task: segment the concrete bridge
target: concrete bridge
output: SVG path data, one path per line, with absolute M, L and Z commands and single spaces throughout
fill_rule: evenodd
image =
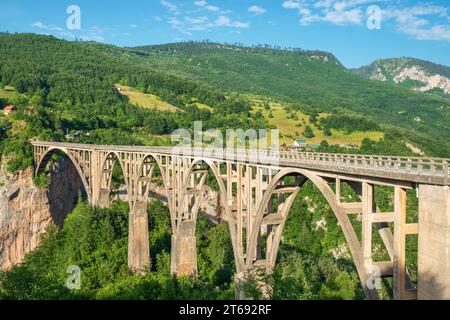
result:
M 195 230 L 202 192 L 208 172 L 216 178 L 220 193 L 220 198 L 230 230 L 237 272 L 237 281 L 242 280 L 245 272 L 257 266 L 274 268 L 284 226 L 294 199 L 305 182 L 310 180 L 324 196 L 334 213 L 346 239 L 367 298 L 378 299 L 378 293 L 373 284 L 377 276 L 393 278 L 394 299 L 450 299 L 450 159 L 374 156 L 223 149 L 207 149 L 195 148 L 190 151 L 167 147 L 107 146 L 33 141 L 36 173 L 43 171 L 54 153 L 63 153 L 71 160 L 79 174 L 91 205 L 101 207 L 109 206 L 113 165 L 117 162 L 122 167 L 130 210 L 128 263 L 131 272 L 138 273 L 150 264 L 147 205 L 149 199 L 150 183 L 158 174 L 166 193 L 171 217 L 172 231 L 171 273 L 182 275 L 195 275 L 197 271 Z M 406 264 L 407 236 L 418 236 L 418 258 L 417 288 L 412 287 Z M 374 190 L 376 184 L 394 189 L 394 212 L 381 212 L 375 203 Z M 407 192 L 410 188 L 416 190 L 419 203 L 418 221 L 412 222 L 407 217 Z M 373 232 L 379 233 L 389 255 L 388 261 L 373 261 Z M 344 202 L 341 197 L 341 183 L 346 183 L 358 194 L 360 201 L 351 203 Z M 355 214 L 362 215 L 362 230 L 357 233 L 348 217 Z M 262 248 L 262 234 L 268 238 Z

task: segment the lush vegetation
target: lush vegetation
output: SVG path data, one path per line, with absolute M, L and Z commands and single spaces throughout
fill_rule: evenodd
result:
M 13 103 L 18 109 L 14 115 L 0 116 L 0 156 L 11 173 L 32 166 L 32 150 L 27 140 L 34 139 L 102 144 L 165 145 L 171 144 L 169 134 L 177 128 L 192 129 L 194 121 L 202 120 L 204 129 L 253 128 L 280 127 L 291 134 L 288 138 L 292 141 L 297 134 L 319 141 L 324 137 L 334 143 L 356 139 L 361 148 L 347 149 L 323 140 L 318 151 L 327 152 L 403 155 L 415 155 L 403 142 L 418 146 L 431 156 L 450 156 L 450 100 L 434 95 L 411 92 L 407 89 L 367 80 L 350 73 L 331 54 L 317 51 L 282 50 L 268 46 L 250 48 L 234 45 L 186 43 L 161 46 L 124 49 L 95 43 L 61 41 L 52 37 L 27 34 L 0 34 L 0 108 Z M 116 202 L 110 209 L 92 209 L 81 200 L 74 212 L 69 215 L 62 230 L 50 229 L 39 248 L 27 256 L 22 264 L 0 275 L 0 299 L 226 299 L 234 297 L 234 260 L 227 224 L 212 225 L 203 215 L 197 224 L 198 278 L 177 278 L 170 275 L 170 220 L 167 208 L 159 202 L 153 202 L 149 210 L 149 224 L 152 262 L 146 276 L 130 276 L 127 266 L 128 205 Z M 277 265 L 273 273 L 261 275 L 271 290 L 272 299 L 361 299 L 363 293 L 341 231 L 329 206 L 311 183 L 307 183 L 295 201 L 284 233 Z M 82 272 L 81 290 L 68 290 L 65 285 L 69 265 L 79 266 Z M 377 203 L 382 211 L 392 212 L 392 192 L 386 188 L 377 188 Z M 250 280 L 244 288 L 248 297 L 261 298 L 260 282 Z M 146 108 L 130 91 L 160 104 L 160 110 Z M 46 173 L 34 177 L 35 184 L 43 189 L 51 182 Z M 117 190 L 121 185 L 119 168 L 115 168 L 113 186 Z M 356 195 L 347 187 L 342 192 L 348 201 L 356 201 Z M 382 296 L 388 298 L 391 284 L 385 280 Z M 375 257 L 386 260 L 386 251 L 378 248 Z M 408 203 L 411 217 L 415 218 L 416 203 Z M 417 244 L 412 244 L 408 257 L 415 255 Z M 408 265 L 413 278 L 416 265 Z M 354 216 L 355 229 L 360 228 L 358 219 Z M 381 239 L 377 238 L 376 248 L 381 247 Z
M 233 269 L 231 246 L 225 224 L 213 227 L 204 220 L 200 220 L 198 225 L 199 269 L 199 278 L 177 278 L 170 275 L 170 220 L 167 208 L 158 202 L 153 202 L 148 209 L 151 213 L 149 227 L 151 231 L 149 240 L 152 244 L 152 265 L 147 276 L 133 276 L 129 274 L 127 263 L 128 203 L 115 203 L 110 209 L 93 209 L 81 202 L 66 220 L 64 228 L 59 232 L 53 228 L 49 230 L 38 249 L 28 255 L 22 265 L 15 267 L 8 272 L 0 274 L 0 299 L 226 299 L 234 298 L 234 292 L 232 287 Z M 68 267 L 75 265 L 81 269 L 81 290 L 69 290 L 66 285 L 69 276 Z
M 331 128 L 340 130 L 341 128 L 349 133 L 355 131 L 376 131 L 380 130 L 380 126 L 376 122 L 365 117 L 348 111 L 348 110 L 337 109 L 332 112 L 330 116 L 321 119 L 320 122 L 324 127 L 329 129 Z

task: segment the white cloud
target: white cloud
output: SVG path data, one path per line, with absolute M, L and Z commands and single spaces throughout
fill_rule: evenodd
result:
M 255 15 L 261 15 L 267 12 L 268 11 L 264 8 L 256 5 L 254 5 L 250 7 L 249 6 L 248 11 L 254 14 Z
M 186 17 L 184 18 L 186 22 L 193 24 L 201 24 L 207 22 L 209 20 L 208 17 L 204 16 L 195 18 L 190 17 Z
M 450 24 L 445 21 L 449 19 L 449 9 L 441 6 L 429 5 L 418 5 L 413 7 L 399 8 L 390 7 L 382 11 L 382 17 L 387 20 L 393 20 L 398 31 L 409 35 L 418 40 L 435 40 L 450 41 Z M 435 22 L 441 17 L 442 22 Z
M 166 0 L 162 0 L 159 2 L 169 10 L 169 12 L 170 12 L 177 15 L 179 14 L 178 6 Z
M 237 20 L 229 16 L 230 11 L 224 10 L 216 6 L 209 4 L 209 2 L 205 0 L 192 1 L 195 7 L 199 7 L 195 10 L 190 9 L 182 10 L 181 6 L 175 9 L 178 14 L 171 15 L 166 21 L 172 29 L 187 35 L 192 35 L 193 32 L 202 31 L 209 31 L 215 28 L 221 28 L 244 29 L 249 27 L 250 23 Z M 202 16 L 197 16 L 198 12 L 202 12 Z M 179 17 L 183 14 L 183 18 Z
M 208 2 L 204 0 L 199 0 L 194 2 L 194 4 L 197 6 L 205 9 L 212 12 L 216 12 L 220 11 L 220 9 L 219 7 L 208 4 Z
M 358 25 L 361 24 L 362 20 L 362 10 L 359 8 L 355 9 L 349 10 L 348 11 L 342 10 L 331 11 L 327 13 L 326 14 L 323 18 L 324 21 L 329 22 L 333 24 L 339 25 L 352 24 Z
M 328 23 L 336 25 L 356 25 L 361 26 L 365 23 L 364 19 L 368 6 L 376 4 L 382 9 L 382 25 L 388 27 L 393 27 L 398 31 L 408 35 L 418 40 L 437 40 L 450 41 L 450 9 L 440 5 L 435 5 L 431 2 L 427 2 L 422 4 L 408 5 L 407 1 L 395 0 L 285 0 L 282 4 L 282 8 L 295 10 L 300 17 L 299 24 L 305 26 L 315 23 Z
M 88 29 L 82 30 L 87 33 L 80 34 L 78 33 L 74 33 L 56 25 L 51 24 L 47 25 L 41 22 L 36 22 L 31 25 L 32 27 L 43 30 L 45 34 L 50 34 L 62 37 L 63 38 L 72 40 L 79 39 L 83 41 L 89 41 L 104 42 L 105 38 L 101 35 L 109 28 L 102 28 L 97 26 L 93 26 Z
M 283 2 L 282 7 L 286 9 L 300 9 L 301 5 L 299 1 L 297 0 L 288 0 Z
M 62 28 L 55 25 L 49 24 L 51 25 L 47 25 L 41 22 L 37 22 L 33 24 L 32 23 L 32 28 L 33 27 L 44 30 L 49 31 L 59 32 L 63 32 L 66 31 Z
M 206 9 L 213 12 L 217 12 L 221 9 L 219 7 L 210 5 L 208 5 L 207 4 Z
M 132 28 L 138 28 L 138 25 L 134 24 L 130 24 L 129 27 Z
M 249 24 L 250 23 L 246 23 L 238 21 L 234 21 L 229 18 L 230 17 L 225 16 L 221 16 L 219 17 L 218 17 L 214 24 L 215 26 L 222 27 L 244 28 L 248 28 Z
M 201 7 L 205 7 L 207 4 L 207 2 L 203 0 L 198 0 L 200 1 L 196 1 L 193 3 L 197 6 Z

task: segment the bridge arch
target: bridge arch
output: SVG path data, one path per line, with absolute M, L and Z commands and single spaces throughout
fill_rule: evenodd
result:
M 103 155 L 100 164 L 100 202 L 102 207 L 109 206 L 109 199 L 112 189 L 112 181 L 113 169 L 116 164 L 119 164 L 124 177 L 124 185 L 127 192 L 127 199 L 130 204 L 137 199 L 133 199 L 129 197 L 135 196 L 130 194 L 134 189 L 136 182 L 132 180 L 147 177 L 152 178 L 153 170 L 149 170 L 148 172 L 144 172 L 149 160 L 156 163 L 161 172 L 164 186 L 167 192 L 167 186 L 164 174 L 164 169 L 160 160 L 157 156 L 150 154 L 143 155 L 139 160 L 137 165 L 134 165 L 134 168 L 130 168 L 127 160 L 121 159 L 119 152 L 112 151 Z M 146 181 L 145 186 L 145 190 L 140 190 L 143 201 L 148 198 L 149 186 L 150 181 Z
M 357 236 L 350 221 L 337 200 L 335 194 L 327 182 L 321 177 L 307 170 L 294 168 L 282 169 L 275 177 L 274 177 L 265 193 L 256 213 L 255 225 L 251 234 L 249 249 L 249 256 L 246 262 L 246 267 L 250 269 L 257 264 L 256 248 L 258 241 L 258 237 L 269 202 L 276 188 L 285 177 L 295 175 L 299 177 L 304 177 L 302 184 L 309 180 L 311 181 L 324 197 L 332 210 L 343 232 L 348 245 L 362 285 L 367 296 L 371 298 L 376 298 L 376 291 L 368 289 L 366 284 L 369 276 L 366 271 L 360 251 L 360 244 Z M 277 254 L 283 231 L 293 203 L 293 199 L 287 202 L 287 207 L 283 207 L 284 215 L 274 234 L 271 246 L 271 248 L 267 248 L 268 255 L 265 267 L 273 268 L 276 263 Z
M 215 179 L 218 184 L 221 202 L 221 204 L 225 210 L 225 214 L 230 233 L 230 237 L 232 242 L 233 251 L 236 269 L 238 273 L 242 272 L 245 268 L 245 264 L 244 257 L 239 254 L 237 243 L 236 224 L 234 220 L 231 215 L 231 210 L 228 199 L 227 190 L 224 180 L 221 176 L 220 171 L 220 164 L 216 165 L 213 161 L 204 158 L 198 157 L 193 160 L 189 168 L 188 173 L 184 182 L 183 183 L 183 192 L 186 190 L 189 182 L 189 179 L 194 170 L 197 165 L 201 164 L 205 164 L 211 171 Z M 202 185 L 202 192 L 204 188 Z
M 52 156 L 55 154 L 61 153 L 65 155 L 71 162 L 75 168 L 79 176 L 88 198 L 89 203 L 92 203 L 92 196 L 90 182 L 87 177 L 89 177 L 88 173 L 84 172 L 79 162 L 74 155 L 70 153 L 68 149 L 63 147 L 49 147 L 38 163 L 35 164 L 35 174 L 37 175 L 44 171 L 50 161 Z

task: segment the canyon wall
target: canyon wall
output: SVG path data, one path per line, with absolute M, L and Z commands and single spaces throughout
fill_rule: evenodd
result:
M 50 169 L 51 182 L 48 188 L 42 189 L 36 187 L 32 180 L 33 174 L 33 169 L 29 168 L 13 176 L 6 173 L 4 165 L 0 171 L 1 180 L 0 185 L 0 270 L 6 270 L 21 262 L 25 254 L 38 246 L 41 236 L 51 224 L 55 224 L 61 228 L 65 218 L 73 209 L 77 199 L 81 184 L 80 179 L 76 170 L 70 161 L 66 160 L 53 164 Z

